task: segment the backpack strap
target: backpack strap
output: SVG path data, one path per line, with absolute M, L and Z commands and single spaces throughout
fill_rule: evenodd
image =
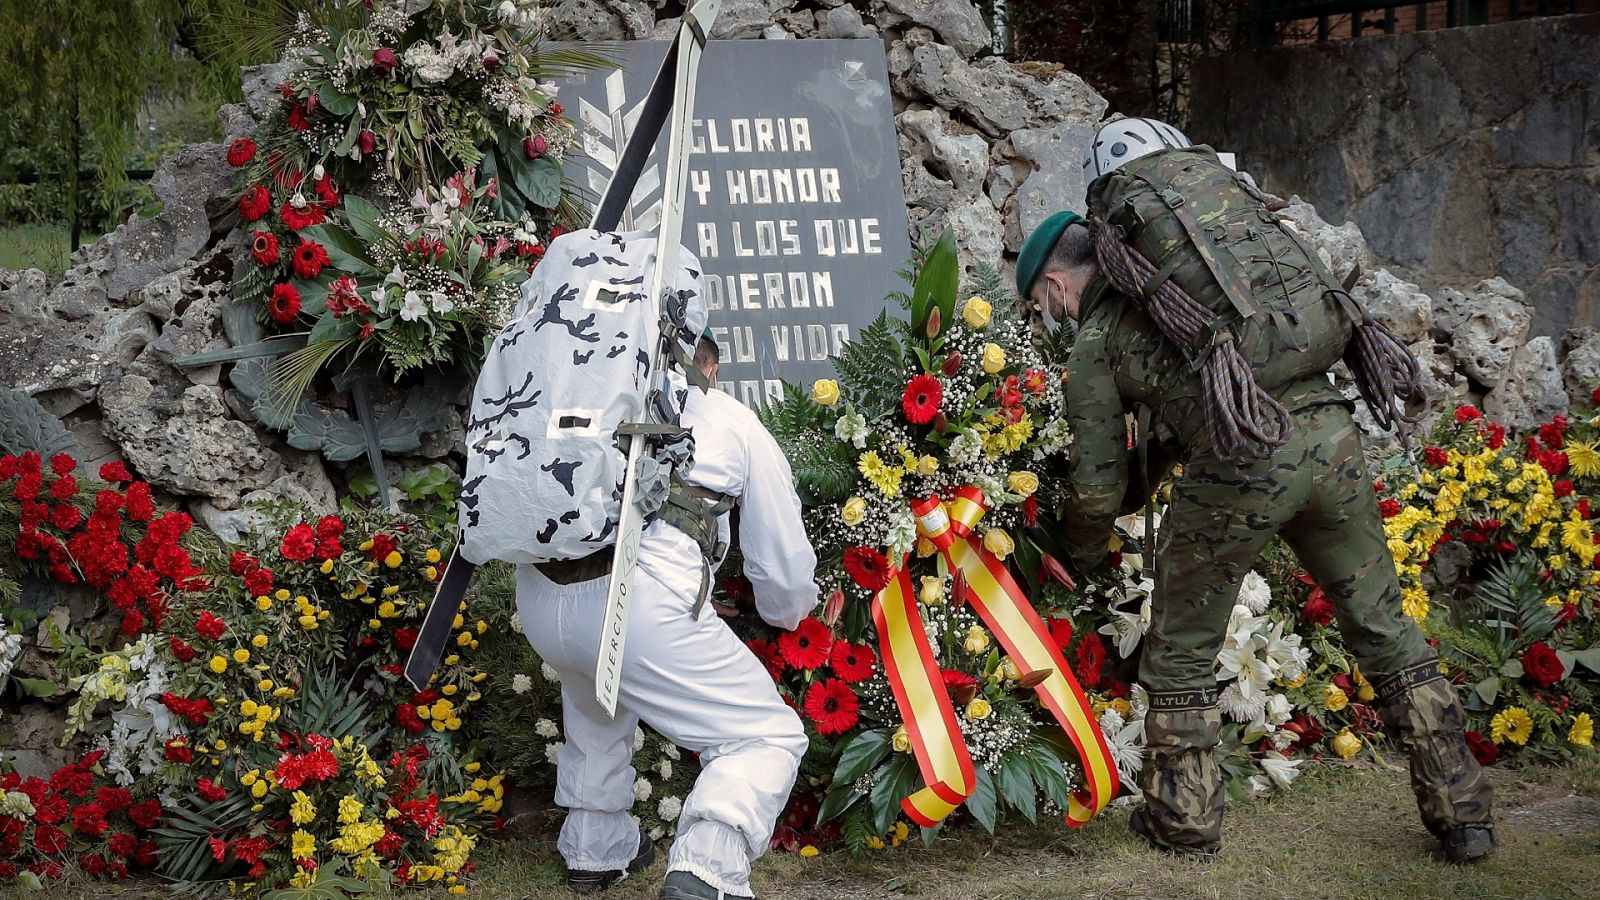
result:
M 1132 175 L 1160 197 L 1180 223 L 1194 248 L 1241 317 L 1260 320 L 1265 312 L 1247 285 L 1240 283 L 1236 272 L 1220 265 L 1202 226 L 1187 207 L 1185 198 L 1172 187 L 1158 184 L 1145 174 Z
M 696 485 L 689 484 L 675 474 L 671 479 L 666 502 L 655 514 L 655 518 L 677 528 L 696 542 L 701 550 L 702 573 L 700 590 L 693 608 L 693 616 L 697 619 L 710 595 L 711 568 L 727 552 L 727 543 L 721 540 L 718 525 L 719 517 L 734 507 L 736 498 Z

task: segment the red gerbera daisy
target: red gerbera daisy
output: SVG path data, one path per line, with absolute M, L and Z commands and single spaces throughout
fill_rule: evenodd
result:
M 832 643 L 832 637 L 826 625 L 813 617 L 802 621 L 795 629 L 780 636 L 778 640 L 778 647 L 784 658 L 791 665 L 797 668 L 809 670 L 818 668 L 827 662 Z
M 839 641 L 834 644 L 830 656 L 830 664 L 835 673 L 847 683 L 857 683 L 871 676 L 875 667 L 876 655 L 870 646 L 863 644 L 854 644 L 843 641 Z
M 304 228 L 321 224 L 325 221 L 325 209 L 318 203 L 309 203 L 299 210 L 291 202 L 286 202 L 280 207 L 279 214 L 281 219 L 287 228 L 292 231 L 298 231 Z
M 787 667 L 778 644 L 774 642 L 761 639 L 753 639 L 745 643 L 747 647 L 762 663 L 774 681 L 779 680 Z
M 943 388 L 941 382 L 934 376 L 927 374 L 920 374 L 911 379 L 904 392 L 902 400 L 902 408 L 908 421 L 916 425 L 924 425 L 932 421 L 939 411 L 943 397 Z
M 1085 687 L 1097 687 L 1101 679 L 1101 670 L 1106 658 L 1106 651 L 1097 633 L 1088 632 L 1077 648 L 1075 671 Z
M 804 703 L 805 712 L 812 720 L 821 734 L 830 736 L 842 734 L 854 728 L 859 723 L 859 701 L 852 689 L 843 680 L 835 678 L 816 683 L 807 691 Z
M 302 299 L 298 290 L 288 283 L 279 283 L 273 287 L 269 301 L 269 315 L 276 322 L 283 324 L 291 324 L 298 316 L 301 309 Z
M 227 160 L 231 166 L 237 168 L 245 166 L 255 157 L 257 149 L 253 140 L 248 137 L 243 137 L 231 142 L 227 149 Z
M 1052 618 L 1048 621 L 1050 636 L 1059 649 L 1065 650 L 1071 643 L 1074 632 L 1073 625 L 1070 619 L 1064 618 Z
M 855 546 L 844 551 L 842 559 L 845 570 L 856 584 L 865 590 L 875 593 L 884 589 L 890 581 L 890 569 L 888 561 L 882 553 L 874 548 L 863 546 Z
M 260 266 L 275 266 L 279 261 L 279 243 L 275 235 L 268 231 L 259 230 L 252 233 L 251 250 L 252 257 Z
M 325 248 L 314 240 L 303 239 L 294 251 L 291 262 L 296 277 L 307 280 L 315 279 L 330 262 L 330 258 Z
M 257 221 L 267 214 L 271 207 L 271 197 L 265 186 L 256 185 L 249 188 L 241 195 L 238 206 L 242 218 L 247 221 Z
M 977 688 L 977 682 L 975 678 L 957 670 L 941 669 L 941 679 L 947 690 L 953 697 L 964 698 L 963 703 L 975 695 Z

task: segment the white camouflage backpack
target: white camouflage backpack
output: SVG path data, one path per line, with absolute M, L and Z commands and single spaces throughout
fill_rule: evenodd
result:
M 460 555 L 477 565 L 496 559 L 518 564 L 577 560 L 613 545 L 620 515 L 626 460 L 618 429 L 623 422 L 656 421 L 649 434 L 660 439 L 655 459 L 645 458 L 639 487 L 642 494 L 656 494 L 656 504 L 667 504 L 670 473 L 684 474 L 692 463 L 692 438 L 676 429 L 686 398 L 694 343 L 706 324 L 706 311 L 698 261 L 685 250 L 665 309 L 646 293 L 657 242 L 652 232 L 613 233 L 584 229 L 551 240 L 543 259 L 524 287 L 514 318 L 492 341 L 474 390 L 466 434 L 467 464 L 459 501 Z M 677 326 L 681 339 L 672 343 L 677 367 L 668 369 L 669 389 L 655 394 L 658 407 L 647 415 L 641 399 L 665 322 Z

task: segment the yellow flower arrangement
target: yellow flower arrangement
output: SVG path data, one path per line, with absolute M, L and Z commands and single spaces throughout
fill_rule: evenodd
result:
M 1491 739 L 1498 744 L 1508 740 L 1519 746 L 1526 744 L 1532 734 L 1533 722 L 1529 713 L 1524 708 L 1513 706 L 1505 709 L 1495 715 L 1491 721 Z

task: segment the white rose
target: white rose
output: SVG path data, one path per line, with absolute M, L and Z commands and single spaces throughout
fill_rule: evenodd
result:
M 682 802 L 677 796 L 667 796 L 660 800 L 657 811 L 659 818 L 667 822 L 675 821 L 682 812 Z
M 513 691 L 518 694 L 524 694 L 531 690 L 532 686 L 532 680 L 525 674 L 519 673 L 513 676 L 512 685 Z

